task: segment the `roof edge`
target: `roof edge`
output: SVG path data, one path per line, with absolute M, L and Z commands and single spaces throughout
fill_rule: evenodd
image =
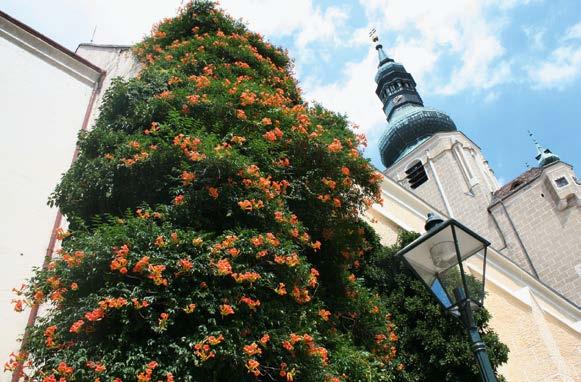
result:
M 85 43 L 80 43 L 77 48 L 76 47 L 75 53 L 82 47 L 98 48 L 105 49 L 130 49 L 134 46 L 133 45 L 129 45 L 111 44 L 105 44 Z
M 73 59 L 95 71 L 100 75 L 104 73 L 104 70 L 95 65 L 89 61 L 78 55 L 67 48 L 48 37 L 11 16 L 0 10 L 0 18 L 3 18 L 12 24 L 23 30 L 42 41 L 63 53 Z
M 493 194 L 493 198 L 488 208 L 490 210 L 499 203 L 506 200 L 537 180 L 545 173 L 545 171 L 551 167 L 560 163 L 573 169 L 573 166 L 568 163 L 558 160 L 559 161 L 552 162 L 544 166 L 533 167 L 530 169 L 522 173 L 513 179 L 502 186 L 497 190 Z M 537 172 L 534 176 L 529 179 L 524 180 L 522 184 L 520 184 L 514 189 L 509 190 L 505 193 L 501 192 L 500 191 L 509 186 L 531 171 L 535 171 Z

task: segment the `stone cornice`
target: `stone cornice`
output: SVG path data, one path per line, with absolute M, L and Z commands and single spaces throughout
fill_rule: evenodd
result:
M 0 37 L 19 47 L 54 67 L 68 74 L 91 87 L 98 83 L 103 73 L 101 69 L 52 40 L 1 11 L 0 12 Z

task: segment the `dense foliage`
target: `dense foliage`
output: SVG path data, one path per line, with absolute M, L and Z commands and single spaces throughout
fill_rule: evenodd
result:
M 401 258 L 395 256 L 396 252 L 416 238 L 417 234 L 402 232 L 397 243 L 390 247 L 383 248 L 366 257 L 362 267 L 356 274 L 364 279 L 367 286 L 377 291 L 393 316 L 393 323 L 398 327 L 399 341 L 398 348 L 401 360 L 409 371 L 407 377 L 415 381 L 446 381 L 453 382 L 480 381 L 477 366 L 463 327 L 457 318 L 450 315 L 444 315 L 432 295 L 423 284 L 403 262 Z M 497 335 L 486 325 L 491 315 L 485 310 L 478 310 L 475 315 L 476 321 L 481 329 L 482 337 L 487 346 L 489 356 L 493 365 L 499 365 L 507 361 L 508 348 L 500 342 Z M 499 375 L 499 381 L 505 380 Z M 376 241 L 373 245 L 380 246 Z
M 291 73 L 292 67 L 287 55 L 224 14 L 211 2 L 197 1 L 184 7 L 177 16 L 156 26 L 152 34 L 133 49 L 143 68 L 135 79 L 115 80 L 107 93 L 94 129 L 80 136 L 78 159 L 62 179 L 51 200 L 70 220 L 69 232 L 61 231 L 62 248 L 46 268 L 38 270 L 23 294 L 28 304 L 44 304 L 48 309 L 36 322 L 24 347 L 28 354 L 18 355 L 8 367 L 28 356 L 27 379 L 47 381 L 228 381 L 235 380 L 366 381 L 423 380 L 436 361 L 420 362 L 418 328 L 404 328 L 410 334 L 401 353 L 397 331 L 415 321 L 411 314 L 426 314 L 445 322 L 424 295 L 415 304 L 427 304 L 428 313 L 402 306 L 397 296 L 416 293 L 373 267 L 381 263 L 381 247 L 359 214 L 378 198 L 378 175 L 357 149 L 365 140 L 354 134 L 345 118 L 321 107 L 305 105 Z M 452 363 L 459 370 L 472 362 L 461 335 L 446 329 L 437 335 L 454 337 L 460 355 L 436 366 L 443 370 Z M 437 356 L 436 344 L 429 344 L 427 357 Z M 407 288 L 391 295 L 392 288 Z

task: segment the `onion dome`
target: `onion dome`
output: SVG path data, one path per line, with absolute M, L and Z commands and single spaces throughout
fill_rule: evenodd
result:
M 416 89 L 416 84 L 411 74 L 407 72 L 402 64 L 396 62 L 387 56 L 378 40 L 377 36 L 373 35 L 373 40 L 376 44 L 375 48 L 378 52 L 379 64 L 375 80 L 377 84 L 376 93 L 384 105 L 383 110 L 388 120 L 388 128 L 380 138 L 379 145 L 382 163 L 388 168 L 417 146 L 438 132 L 457 131 L 456 126 L 450 117 L 444 113 L 434 109 L 425 107 L 421 98 Z

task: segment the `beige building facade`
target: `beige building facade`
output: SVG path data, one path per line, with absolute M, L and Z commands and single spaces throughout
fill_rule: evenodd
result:
M 497 251 L 512 260 L 524 270 L 559 293 L 577 307 L 581 306 L 581 182 L 576 176 L 571 166 L 559 160 L 530 169 L 509 183 L 501 187 L 477 145 L 459 131 L 436 133 L 414 149 L 385 171 L 386 176 L 394 179 L 397 183 L 433 205 L 435 210 L 462 222 L 489 240 Z M 413 165 L 422 165 L 428 179 L 416 188 L 412 188 L 407 172 Z
M 452 119 L 443 112 L 425 106 L 412 75 L 399 63 L 387 56 L 377 38 L 373 37 L 380 62 L 375 79 L 377 86 L 376 94 L 382 102 L 387 121 L 386 129 L 379 142 L 380 159 L 386 168 L 382 191 L 385 206 L 374 206 L 366 214 L 386 245 L 394 243 L 399 229 L 422 232 L 425 216 L 430 211 L 460 221 L 491 242 L 488 252 L 485 305 L 492 315 L 491 325 L 510 349 L 509 360 L 501 371 L 508 381 L 581 381 L 581 375 L 581 264 L 581 183 L 570 166 L 536 142 L 538 165 L 502 187 L 478 146 L 458 129 Z M 469 260 L 468 268 L 476 274 L 482 269 L 482 258 Z
M 542 167 L 532 168 L 496 192 L 488 211 L 499 224 L 499 230 L 506 244 L 503 253 L 512 258 L 519 259 L 518 264 L 548 285 L 554 288 L 578 307 L 581 303 L 581 183 L 576 177 L 571 165 L 558 161 Z
M 494 248 L 490 248 L 487 257 L 486 280 L 486 296 L 484 304 L 492 316 L 490 324 L 510 350 L 508 362 L 499 369 L 508 382 L 539 382 L 544 381 L 575 382 L 581 380 L 581 313 L 578 308 L 541 282 Z M 426 214 L 437 209 L 392 179 L 385 177 L 382 183 L 383 206 L 375 205 L 367 211 L 366 218 L 380 236 L 383 244 L 390 245 L 395 243 L 399 231 L 403 229 L 423 233 Z M 473 260 L 468 265 L 469 270 L 476 273 L 482 270 L 481 257 Z M 443 213 L 444 218 L 449 216 Z

